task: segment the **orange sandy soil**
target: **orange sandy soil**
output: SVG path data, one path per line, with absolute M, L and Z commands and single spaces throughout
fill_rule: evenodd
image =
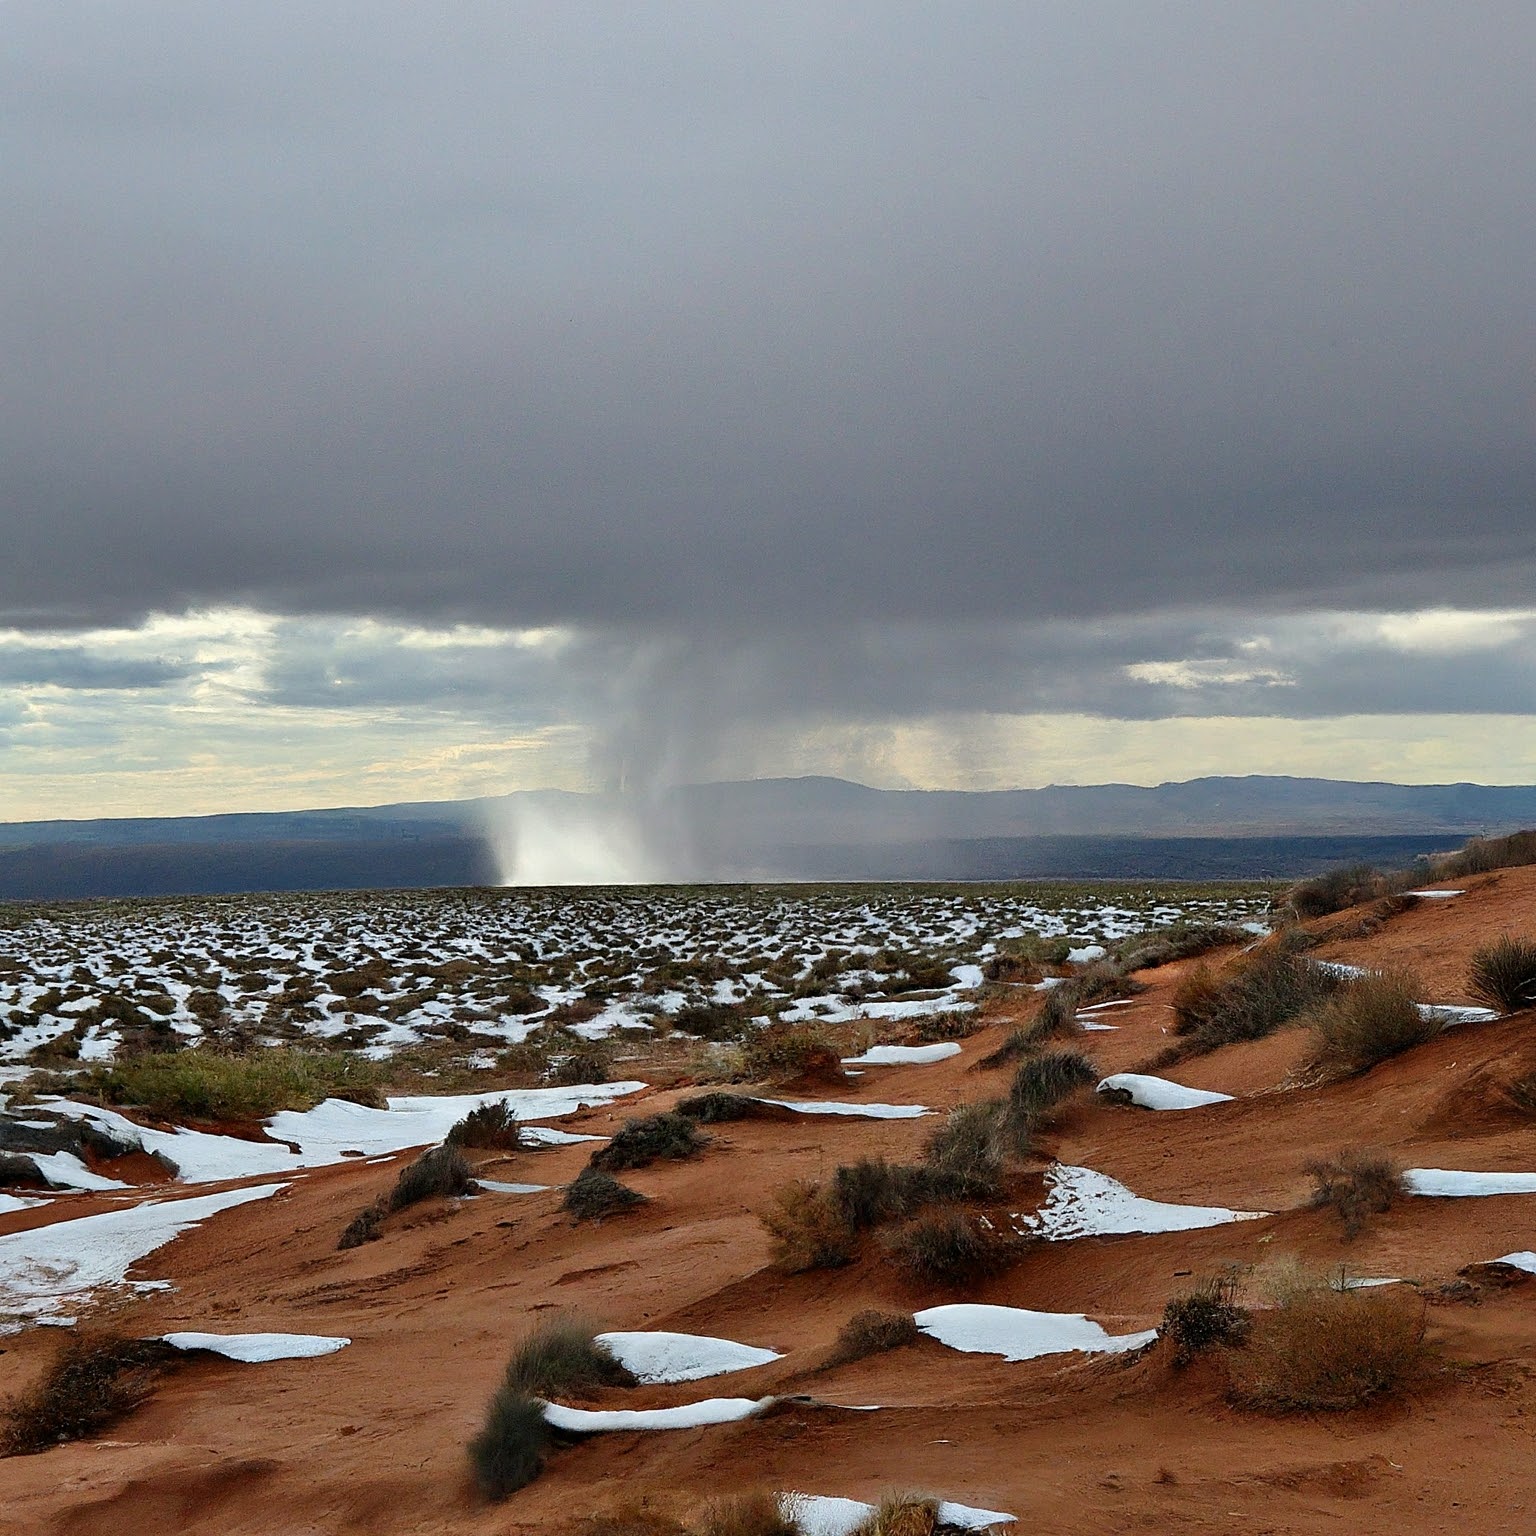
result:
M 776 1275 L 756 1213 L 776 1186 L 869 1153 L 914 1158 L 934 1123 L 817 1118 L 722 1125 L 701 1157 L 624 1175 L 651 1203 L 598 1225 L 574 1225 L 559 1211 L 559 1193 L 484 1196 L 393 1219 L 384 1240 L 340 1254 L 335 1237 L 354 1212 L 393 1181 L 393 1166 L 349 1164 L 301 1175 L 278 1197 L 219 1214 L 136 1269 L 177 1288 L 115 1305 L 109 1322 L 130 1332 L 275 1330 L 350 1335 L 354 1344 L 331 1358 L 250 1366 L 198 1357 L 104 1439 L 0 1463 L 0 1531 L 66 1533 L 561 1532 L 622 1499 L 649 1497 L 680 1507 L 751 1486 L 863 1497 L 910 1488 L 1018 1514 L 1018 1532 L 1527 1532 L 1536 1529 L 1536 1283 L 1474 1288 L 1470 1299 L 1431 1298 L 1430 1329 L 1450 1366 L 1412 1396 L 1351 1413 L 1268 1417 L 1230 1407 L 1214 1365 L 1173 1372 L 1160 1350 L 1138 1357 L 1064 1355 L 1013 1365 L 928 1341 L 821 1374 L 815 1370 L 843 1321 L 862 1307 L 909 1310 L 960 1299 L 1087 1313 L 1115 1333 L 1156 1325 L 1166 1299 L 1227 1262 L 1248 1266 L 1282 1254 L 1438 1289 L 1466 1265 L 1536 1245 L 1536 1196 L 1404 1201 L 1347 1244 L 1334 1217 L 1308 1208 L 1307 1160 L 1355 1143 L 1390 1148 L 1405 1166 L 1536 1170 L 1536 1130 L 1501 1107 L 1498 1083 L 1536 1064 L 1536 1021 L 1528 1015 L 1458 1029 L 1357 1079 L 1322 1088 L 1286 1086 L 1307 1051 L 1301 1030 L 1178 1065 L 1169 1077 L 1243 1096 L 1202 1110 L 1157 1114 L 1084 1098 L 1047 1134 L 1012 1208 L 1038 1205 L 1050 1158 L 1092 1166 L 1151 1198 L 1275 1211 L 1271 1217 L 1201 1231 L 1039 1245 L 1011 1272 L 965 1295 L 914 1286 L 882 1259 L 877 1241 L 847 1269 Z M 609 1327 L 707 1332 L 786 1352 L 780 1362 L 703 1382 L 605 1393 L 603 1406 L 657 1406 L 712 1396 L 804 1395 L 759 1420 L 696 1430 L 598 1435 L 556 1455 L 539 1480 L 497 1507 L 476 1498 L 463 1454 L 513 1342 L 538 1316 L 570 1307 Z M 1314 925 L 1334 937 L 1317 953 L 1360 964 L 1412 964 L 1433 1001 L 1461 1001 L 1470 950 L 1503 932 L 1536 932 L 1536 868 L 1472 878 L 1456 900 L 1423 903 L 1361 935 L 1359 911 Z M 873 1069 L 828 1097 L 946 1107 L 1004 1091 L 1008 1073 L 970 1070 L 1034 1002 L 1021 992 L 945 1063 Z M 1104 1073 L 1133 1069 L 1165 1045 L 1170 995 L 1188 964 L 1145 973 L 1146 992 L 1097 1016 L 1121 1027 L 1081 1039 Z M 589 1149 L 575 1145 L 486 1162 L 486 1176 L 555 1185 L 575 1175 Z M 58 1341 L 43 1327 L 2 1341 L 0 1390 L 29 1382 Z M 568 1117 L 565 1126 L 600 1131 L 674 1101 L 675 1090 Z M 58 1201 L 58 1216 L 102 1209 L 100 1196 Z M 32 1211 L 0 1219 L 3 1232 L 45 1219 Z M 850 1413 L 832 1405 L 882 1404 L 880 1413 Z

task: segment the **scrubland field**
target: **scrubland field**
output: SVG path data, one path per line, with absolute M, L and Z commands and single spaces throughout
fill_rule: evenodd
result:
M 1261 887 L 877 886 L 379 893 L 5 908 L 0 936 L 0 1310 L 2 1532 L 571 1532 L 575 1536 L 840 1536 L 953 1529 L 1525 1531 L 1536 1513 L 1530 1470 L 1536 1409 L 1536 868 L 1483 859 L 1391 879 L 1358 871 L 1287 894 Z

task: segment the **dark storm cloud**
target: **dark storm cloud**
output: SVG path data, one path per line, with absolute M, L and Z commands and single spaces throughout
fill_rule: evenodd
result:
M 1122 614 L 1195 603 L 1368 604 L 1498 600 L 1527 590 L 1536 560 L 1533 76 L 1536 18 L 1527 4 L 786 4 L 760 8 L 648 5 L 11 3 L 0 9 L 0 380 L 0 495 L 8 536 L 0 606 L 14 623 L 64 625 L 230 600 L 281 611 L 618 624 L 633 632 L 834 632 L 876 617 L 937 627 Z
M 194 675 L 201 668 L 189 663 L 178 663 L 162 659 L 137 659 L 98 655 L 79 645 L 11 649 L 0 647 L 0 686 L 33 685 L 79 690 L 137 690 L 163 688 Z

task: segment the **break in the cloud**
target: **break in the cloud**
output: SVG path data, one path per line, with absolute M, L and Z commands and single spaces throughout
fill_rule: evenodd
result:
M 1527 299 L 1536 191 L 1536 17 L 1525 4 L 969 3 L 559 5 L 12 0 L 0 9 L 0 465 L 4 814 L 231 807 L 479 791 L 540 782 L 837 768 L 880 781 L 991 783 L 1287 769 L 1396 777 L 1530 778 L 1530 613 L 1536 558 L 1536 315 Z

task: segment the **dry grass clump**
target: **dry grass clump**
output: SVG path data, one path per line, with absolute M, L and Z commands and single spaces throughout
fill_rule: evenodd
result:
M 451 1128 L 445 1139 L 447 1145 L 498 1151 L 527 1150 L 532 1144 L 526 1138 L 510 1106 L 502 1100 L 477 1107 Z
M 864 1309 L 852 1315 L 840 1330 L 832 1348 L 823 1364 L 824 1369 L 853 1362 L 915 1343 L 921 1336 L 913 1316 L 908 1313 L 889 1313 L 874 1309 Z
M 612 1047 L 601 1041 L 590 1041 L 578 1036 L 573 1036 L 569 1047 L 560 1057 L 544 1068 L 541 1081 L 550 1086 L 576 1086 L 601 1084 L 609 1081 Z
M 89 1437 L 129 1414 L 146 1400 L 157 1379 L 180 1357 L 178 1351 L 162 1341 L 130 1338 L 109 1334 L 81 1334 L 68 1339 L 37 1383 L 9 1400 L 0 1414 L 0 1456 L 37 1453 L 52 1446 Z
M 1007 1118 L 1009 1124 L 1025 1134 L 1042 1124 L 1052 1112 L 1075 1093 L 1096 1083 L 1099 1076 L 1094 1064 L 1080 1052 L 1070 1050 L 1045 1051 L 1026 1060 L 1017 1069 L 1009 1090 Z
M 1001 1272 L 1017 1261 L 1023 1248 L 1022 1242 L 998 1230 L 984 1216 L 948 1207 L 925 1212 L 886 1236 L 884 1245 L 891 1260 L 920 1281 L 952 1286 L 975 1282 Z
M 1536 1117 L 1536 1073 L 1526 1072 L 1504 1084 L 1503 1095 L 1509 1106 L 1521 1114 L 1531 1117 Z
M 1321 1410 L 1345 1411 L 1411 1386 L 1426 1376 L 1434 1356 L 1426 1340 L 1425 1305 L 1415 1294 L 1401 1286 L 1351 1290 L 1314 1284 L 1286 1293 L 1274 1307 L 1253 1311 L 1244 1344 L 1226 1354 L 1231 1397 L 1241 1405 L 1272 1413 Z
M 775 1191 L 770 1205 L 758 1217 L 771 1237 L 773 1265 L 788 1274 L 844 1265 L 853 1260 L 857 1237 L 825 1187 L 813 1181 L 795 1180 Z
M 988 1199 L 1001 1194 L 1004 1158 L 1007 1148 L 1006 1122 L 1007 1107 L 1003 1100 L 966 1103 L 949 1112 L 944 1122 L 928 1136 L 923 1153 L 924 1164 L 961 1198 Z
M 533 1481 L 544 1467 L 553 1444 L 552 1430 L 544 1417 L 543 1403 L 515 1392 L 504 1384 L 493 1393 L 479 1433 L 468 1443 L 467 1451 L 476 1485 L 485 1498 L 499 1502 Z
M 1202 965 L 1183 980 L 1174 995 L 1174 1033 L 1186 1037 L 1188 1053 L 1201 1054 L 1231 1043 L 1264 1038 L 1325 1001 L 1343 984 L 1339 976 L 1302 958 L 1282 944 L 1265 945 L 1222 973 L 1214 973 Z
M 908 1494 L 886 1494 L 878 1505 L 855 1529 L 851 1536 L 932 1536 L 937 1526 L 939 1506 L 937 1501 L 927 1496 Z
M 1313 1206 L 1320 1208 L 1331 1208 L 1343 1224 L 1346 1236 L 1352 1239 L 1364 1228 L 1370 1215 L 1384 1213 L 1390 1209 L 1397 1198 L 1407 1193 L 1401 1168 L 1388 1154 L 1363 1148 L 1345 1148 L 1331 1158 L 1309 1161 L 1305 1170 L 1314 1180 Z
M 379 1199 L 361 1210 L 343 1230 L 338 1240 L 337 1247 L 339 1251 L 346 1251 L 383 1237 L 383 1223 L 388 1210 L 383 1199 Z
M 841 1055 L 834 1041 L 822 1031 L 809 1026 L 776 1024 L 763 1028 L 747 1038 L 741 1048 L 741 1077 L 751 1081 L 787 1081 L 802 1080 L 829 1083 L 844 1083 L 847 1079 L 841 1063 Z
M 931 1200 L 950 1193 L 945 1180 L 927 1167 L 891 1163 L 883 1158 L 867 1158 L 836 1168 L 827 1192 L 842 1221 L 851 1232 L 859 1232 L 909 1215 Z
M 694 1536 L 797 1536 L 798 1528 L 775 1493 L 764 1490 L 753 1490 L 712 1501 L 704 1507 L 693 1527 Z
M 1253 935 L 1240 927 L 1180 922 L 1167 927 L 1127 937 L 1117 946 L 1114 958 L 1124 972 L 1157 968 L 1180 960 L 1198 957 L 1213 949 L 1251 942 Z
M 1208 1279 L 1191 1291 L 1169 1298 L 1158 1332 L 1171 1345 L 1173 1365 L 1181 1368 L 1188 1365 L 1199 1355 L 1213 1348 L 1239 1345 L 1246 1336 L 1250 1314 L 1235 1300 L 1237 1285 L 1235 1276 L 1219 1276 Z
M 1536 941 L 1506 936 L 1474 952 L 1469 969 L 1468 984 L 1470 992 L 1483 1003 L 1502 1012 L 1512 1012 L 1536 1006 Z
M 614 1357 L 609 1348 L 596 1338 L 594 1328 L 579 1317 L 567 1313 L 540 1321 L 516 1344 L 503 1378 L 506 1385 L 521 1394 L 546 1399 L 589 1394 L 603 1387 L 627 1387 L 636 1385 L 638 1379 Z
M 1331 1076 L 1347 1076 L 1365 1071 L 1380 1062 L 1433 1039 L 1444 1030 L 1443 1021 L 1421 1014 L 1415 1000 L 1422 986 L 1409 971 L 1390 971 L 1350 980 L 1310 1014 L 1307 1021 L 1316 1035 L 1314 1058 L 1316 1065 Z
M 708 1144 L 708 1139 L 699 1130 L 695 1120 L 676 1112 L 665 1112 L 645 1117 L 629 1119 L 607 1144 L 593 1153 L 589 1162 L 594 1169 L 616 1171 L 644 1167 L 658 1160 L 679 1160 L 692 1156 Z
M 567 1188 L 562 1201 L 562 1208 L 577 1221 L 596 1220 L 645 1202 L 646 1197 L 625 1185 L 608 1173 L 588 1166 L 581 1171 Z

